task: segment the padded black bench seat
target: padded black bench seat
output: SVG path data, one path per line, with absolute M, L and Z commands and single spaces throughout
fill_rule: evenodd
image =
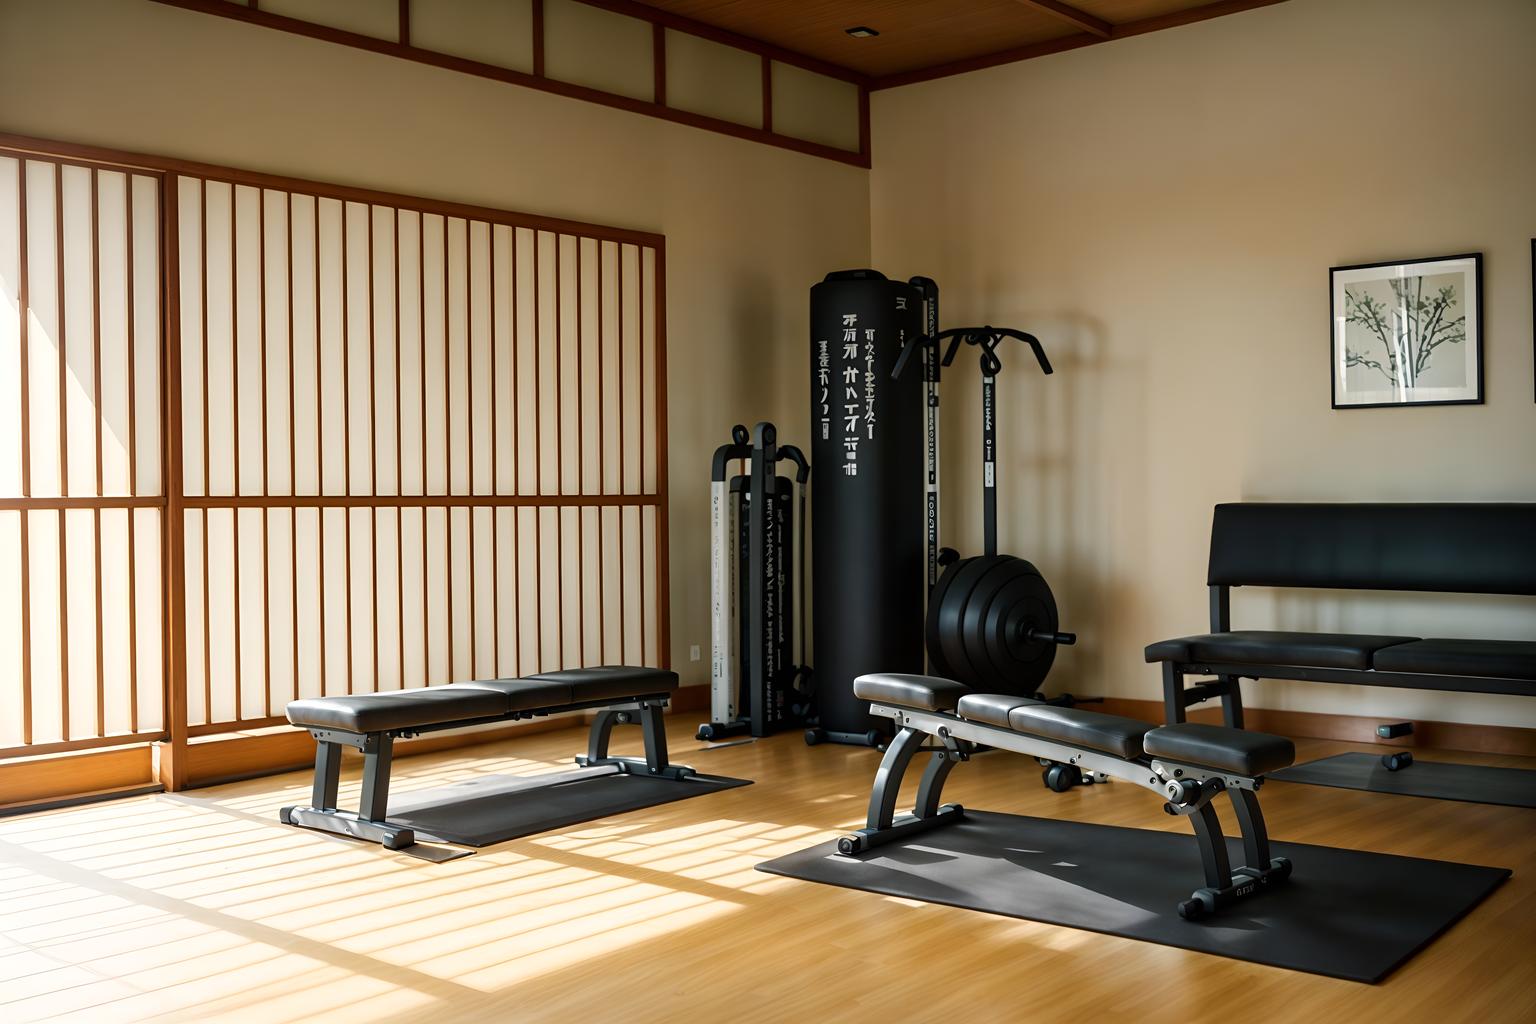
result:
M 1536 642 L 1514 641 L 1449 639 L 1424 639 L 1393 646 L 1377 653 L 1373 659 L 1373 667 L 1384 671 L 1473 676 L 1497 676 L 1536 681 Z
M 1294 743 L 1285 737 L 1208 725 L 1190 724 L 1159 726 L 1136 719 L 1075 708 L 1053 706 L 1037 700 L 1008 695 L 971 693 L 962 683 L 938 677 L 876 672 L 855 679 L 854 695 L 874 703 L 943 715 L 952 714 L 958 718 L 1135 762 L 1149 755 L 1253 779 L 1294 763 Z
M 664 695 L 674 692 L 679 682 L 675 672 L 643 667 L 605 666 L 554 671 L 522 678 L 458 682 L 449 685 L 367 694 L 305 698 L 288 703 L 287 719 L 296 726 L 337 730 L 358 734 L 405 731 L 418 728 L 446 726 L 532 713 L 554 713 L 580 705 Z
M 606 666 L 539 673 L 525 678 L 471 681 L 392 692 L 299 699 L 286 706 L 290 723 L 309 729 L 318 743 L 312 807 L 283 807 L 280 818 L 285 822 L 371 840 L 397 850 L 416 842 L 412 830 L 387 821 L 388 786 L 394 738 L 428 731 L 584 710 L 598 711 L 591 727 L 587 756 L 575 759 L 585 767 L 613 767 L 620 772 L 680 779 L 693 774 L 692 769 L 668 761 L 662 714 L 679 680 L 672 671 L 646 667 Z M 337 810 L 342 746 L 352 746 L 364 755 L 364 774 L 358 813 Z M 627 722 L 641 725 L 646 753 L 643 759 L 610 756 L 608 749 L 612 728 Z
M 289 703 L 286 710 L 290 723 L 299 727 L 329 729 L 358 734 L 374 733 L 499 717 L 507 713 L 507 697 L 490 691 L 454 686 L 443 686 L 390 692 L 300 699 Z
M 1197 723 L 1181 723 L 1154 728 L 1145 735 L 1143 745 L 1146 754 L 1179 762 L 1210 766 L 1245 777 L 1257 777 L 1291 766 L 1295 757 L 1295 744 L 1286 737 Z
M 1374 655 L 1395 646 L 1413 643 L 1417 638 L 1401 636 L 1246 630 L 1241 630 L 1168 639 L 1147 646 L 1145 653 L 1147 662 L 1173 661 L 1188 662 L 1210 661 L 1249 664 L 1282 664 L 1361 669 L 1371 668 Z
M 957 713 L 965 719 L 1007 728 L 1011 728 L 1009 716 L 1015 709 L 1043 703 L 1033 698 L 996 694 L 968 694 L 959 698 L 955 706 Z
M 1016 708 L 1009 713 L 1009 727 L 1015 731 L 1104 752 L 1129 760 L 1142 756 L 1143 738 L 1154 726 L 1139 720 L 1092 711 L 1041 704 Z

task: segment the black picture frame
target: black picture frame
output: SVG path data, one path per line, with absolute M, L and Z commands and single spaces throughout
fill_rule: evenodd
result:
M 1482 252 L 1469 252 L 1442 256 L 1391 260 L 1331 267 L 1329 271 L 1330 291 L 1330 314 L 1328 343 L 1331 405 L 1332 409 L 1387 408 L 1484 404 L 1484 384 L 1482 330 L 1483 315 Z M 1340 401 L 1340 363 L 1338 348 L 1340 333 L 1340 275 L 1399 267 L 1429 266 L 1440 263 L 1463 263 L 1471 261 L 1469 277 L 1473 294 L 1462 306 L 1472 314 L 1468 324 L 1465 352 L 1470 353 L 1472 372 L 1468 375 L 1472 383 L 1466 388 L 1472 392 L 1466 397 L 1410 399 L 1391 401 Z M 1533 257 L 1536 257 L 1536 240 L 1533 240 Z M 1533 269 L 1533 282 L 1536 282 L 1536 269 Z

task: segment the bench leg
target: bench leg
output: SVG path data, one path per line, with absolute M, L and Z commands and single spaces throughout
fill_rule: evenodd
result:
M 1234 676 L 1225 676 L 1221 677 L 1227 688 L 1222 698 L 1223 718 L 1225 726 L 1229 728 L 1244 729 L 1244 712 L 1240 687 L 1240 677 Z
M 652 774 L 660 773 L 668 764 L 667 741 L 664 726 L 663 708 L 654 704 L 646 704 L 641 713 L 641 724 L 647 770 Z
M 602 762 L 609 760 L 609 748 L 612 731 L 615 725 L 620 723 L 620 712 L 614 709 L 604 709 L 596 714 L 589 731 L 589 738 L 587 760 L 593 762 Z
M 1201 856 L 1207 887 L 1217 890 L 1227 889 L 1231 884 L 1231 870 L 1224 837 L 1217 814 L 1209 802 L 1189 815 L 1196 837 Z
M 664 723 L 665 701 L 658 699 L 603 709 L 597 713 L 590 728 L 587 755 L 575 758 L 576 763 L 585 767 L 615 767 L 622 774 L 633 774 L 682 780 L 696 774 L 691 767 L 669 763 Z M 642 727 L 645 755 L 643 759 L 610 755 L 609 748 L 614 727 L 622 724 L 638 724 Z
M 1291 875 L 1291 863 L 1284 858 L 1271 858 L 1267 831 L 1256 794 L 1248 789 L 1227 788 L 1242 831 L 1245 859 L 1248 863 L 1235 869 L 1230 867 L 1224 838 L 1213 806 L 1207 802 L 1190 815 L 1200 849 L 1207 882 L 1206 887 L 1196 890 L 1190 899 L 1179 905 L 1179 914 L 1186 919 L 1198 919 L 1283 882 Z
M 919 818 L 930 818 L 940 813 L 942 808 L 941 801 L 943 786 L 949 774 L 958 761 L 942 751 L 932 753 L 929 763 L 920 781 L 914 809 L 915 816 Z
M 359 816 L 365 820 L 382 823 L 386 821 L 389 784 L 392 765 L 392 749 L 393 737 L 388 734 L 382 734 L 376 738 L 373 750 L 364 752 L 364 770 L 360 800 Z
M 893 822 L 901 784 L 908 766 L 927 738 L 926 734 L 910 727 L 899 731 L 888 747 L 877 772 L 867 813 L 866 827 L 877 830 L 889 828 Z
M 944 782 L 954 764 L 944 751 L 934 752 L 920 784 L 915 814 L 896 816 L 896 807 L 903 778 L 910 763 L 929 738 L 927 734 L 910 726 L 899 730 L 890 742 L 877 772 L 867 813 L 866 827 L 838 839 L 838 852 L 844 855 L 856 855 L 898 838 L 918 833 L 960 819 L 964 811 L 957 805 L 939 806 L 938 802 Z
M 387 734 L 349 737 L 349 743 L 363 752 L 365 760 L 359 812 L 354 814 L 337 809 L 342 743 L 317 739 L 316 768 L 312 792 L 312 807 L 283 807 L 279 817 L 285 823 L 376 842 L 390 849 L 403 849 L 415 844 L 414 830 L 387 822 L 387 804 L 393 737 Z
M 335 810 L 337 805 L 342 751 L 341 744 L 321 741 L 317 743 L 315 771 L 312 794 L 312 807 L 322 810 Z
M 1163 677 L 1166 724 L 1177 724 L 1186 721 L 1185 704 L 1183 700 L 1183 674 L 1174 662 L 1163 662 Z
M 1243 837 L 1245 861 L 1248 866 L 1256 868 L 1266 867 L 1270 861 L 1270 847 L 1266 826 L 1256 793 L 1248 790 L 1232 788 L 1228 790 Z

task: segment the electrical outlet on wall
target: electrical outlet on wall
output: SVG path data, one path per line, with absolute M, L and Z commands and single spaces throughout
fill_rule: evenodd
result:
M 696 662 L 701 660 L 701 646 L 696 644 L 690 646 L 690 660 Z

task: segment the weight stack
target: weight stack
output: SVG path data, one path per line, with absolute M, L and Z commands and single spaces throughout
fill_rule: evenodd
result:
M 890 374 L 906 342 L 921 332 L 921 301 L 918 289 L 870 270 L 834 272 L 811 289 L 811 592 L 813 644 L 820 726 L 832 740 L 858 741 L 872 730 L 884 733 L 891 723 L 873 717 L 851 691 L 854 677 L 871 672 L 923 672 L 924 528 L 923 376 L 922 359 L 913 357 L 898 380 Z

